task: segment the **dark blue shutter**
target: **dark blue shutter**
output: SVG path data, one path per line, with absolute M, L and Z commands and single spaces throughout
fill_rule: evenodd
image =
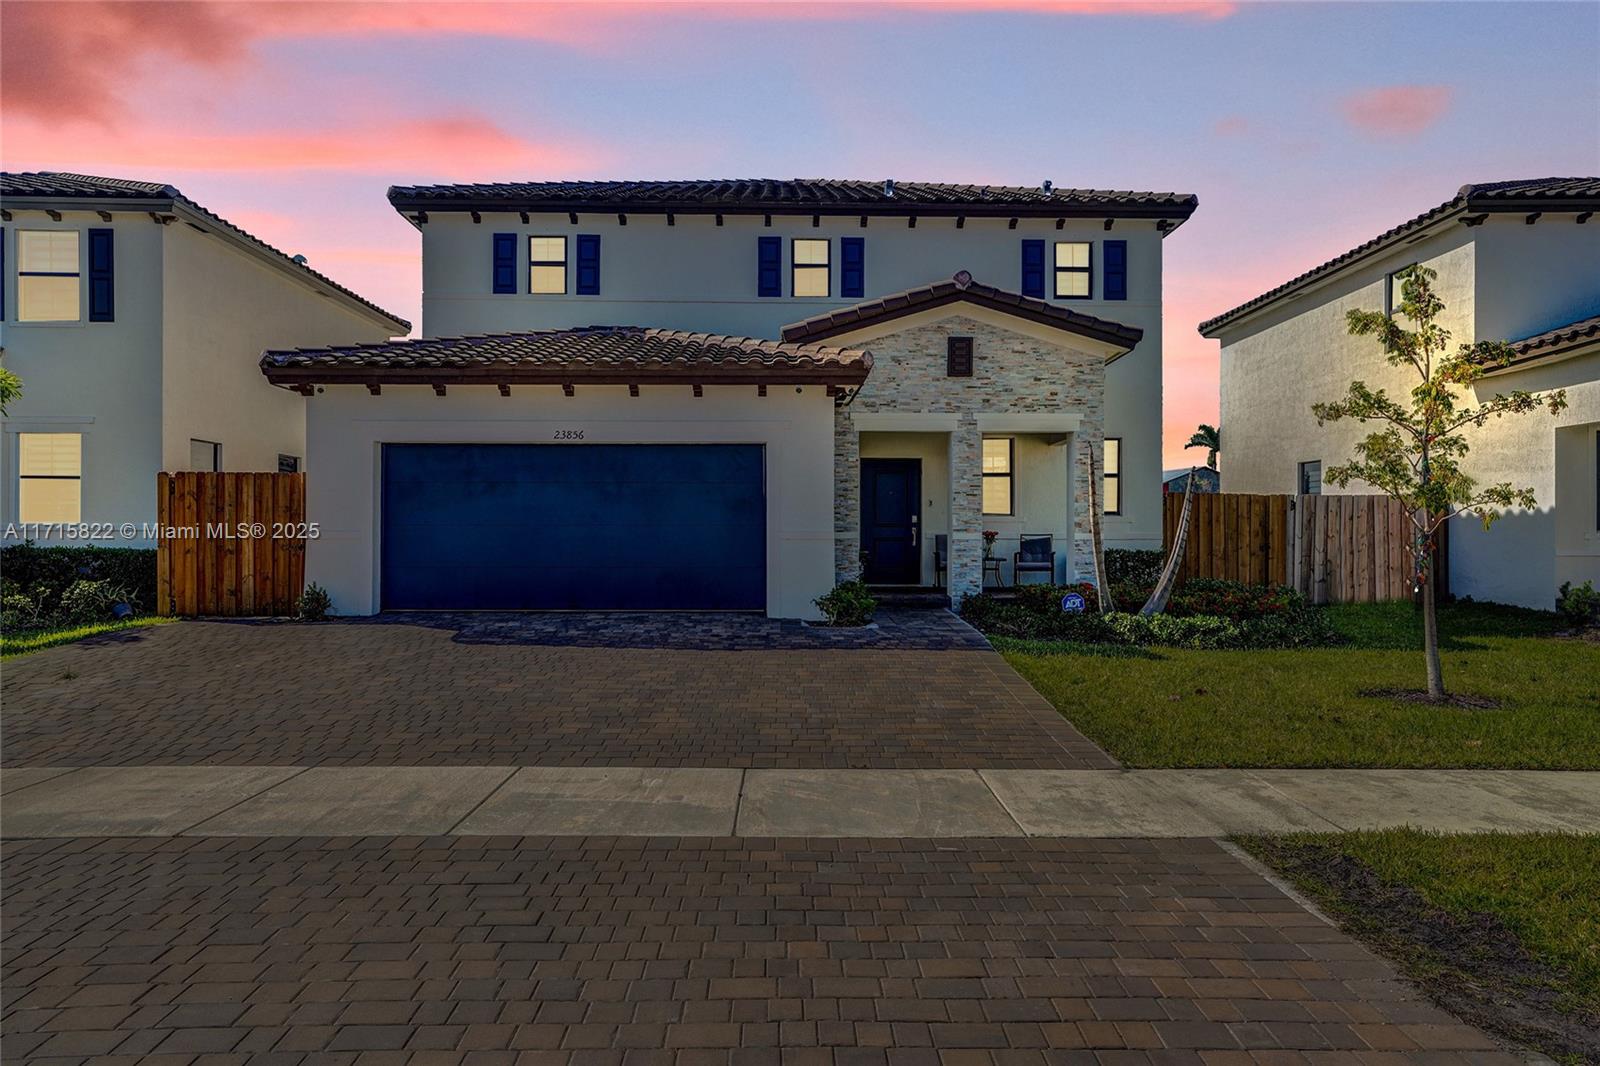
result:
M 518 242 L 516 233 L 495 233 L 493 237 L 493 292 L 497 294 L 514 294 L 518 292 L 517 281 L 516 255 Z
M 758 295 L 762 297 L 782 297 L 782 247 L 781 238 L 776 236 L 763 236 L 758 238 Z
M 109 228 L 90 228 L 88 232 L 89 322 L 114 322 L 113 230 Z
M 864 237 L 841 237 L 841 270 L 840 293 L 841 297 L 858 298 L 864 297 Z
M 1026 239 L 1021 242 L 1021 289 L 1024 296 L 1043 299 L 1045 294 L 1045 241 L 1041 239 Z
M 577 236 L 576 255 L 576 295 L 600 295 L 600 235 L 590 234 L 581 234 Z
M 1103 244 L 1103 263 L 1104 269 L 1103 298 L 1107 300 L 1127 300 L 1127 242 L 1123 240 L 1105 240 Z

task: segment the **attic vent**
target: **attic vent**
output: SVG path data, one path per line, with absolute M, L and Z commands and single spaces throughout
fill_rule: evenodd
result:
M 886 179 L 883 186 L 883 191 L 886 198 L 893 198 L 895 191 L 895 184 L 894 179 Z

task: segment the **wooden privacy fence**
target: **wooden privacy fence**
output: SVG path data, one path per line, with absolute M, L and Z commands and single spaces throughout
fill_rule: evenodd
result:
M 158 474 L 158 614 L 249 616 L 293 614 L 303 583 L 306 527 L 304 475 L 258 472 L 165 472 Z
M 1316 603 L 1370 602 L 1412 597 L 1412 566 L 1407 548 L 1412 528 L 1402 504 L 1382 495 L 1319 495 L 1197 494 L 1179 577 L 1180 584 L 1191 577 L 1219 578 L 1254 584 L 1288 584 Z M 1173 544 L 1182 505 L 1181 494 L 1164 496 L 1164 544 Z M 1438 563 L 1447 557 L 1441 542 Z

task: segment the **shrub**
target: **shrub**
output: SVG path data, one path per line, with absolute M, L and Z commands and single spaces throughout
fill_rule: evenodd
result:
M 327 590 L 315 582 L 309 582 L 296 603 L 296 616 L 303 621 L 324 621 L 334 613 L 331 597 Z
M 1577 626 L 1600 624 L 1600 593 L 1595 590 L 1592 581 L 1585 581 L 1582 586 L 1574 587 L 1571 582 L 1563 583 L 1558 590 L 1557 611 L 1570 623 Z
M 871 594 L 863 581 L 857 579 L 840 583 L 831 591 L 817 598 L 812 602 L 823 612 L 827 626 L 864 626 L 871 622 L 878 602 Z
M 1234 581 L 1193 577 L 1174 592 L 1167 607 L 1168 613 L 1180 616 L 1214 615 L 1238 621 L 1282 615 L 1307 606 L 1305 598 L 1291 587 L 1280 585 L 1248 585 Z
M 65 625 L 80 625 L 109 620 L 115 605 L 124 602 L 131 602 L 130 595 L 123 587 L 108 580 L 77 580 L 61 596 L 59 607 L 55 613 L 55 621 Z
M 86 546 L 39 546 L 29 541 L 0 549 L 0 567 L 8 592 L 24 595 L 40 604 L 40 613 L 46 620 L 57 612 L 68 589 L 78 581 L 103 581 L 123 590 L 127 601 L 142 609 L 154 609 L 157 605 L 156 549 L 109 548 Z
M 0 629 L 9 633 L 24 629 L 41 628 L 47 624 L 48 618 L 39 599 L 19 592 L 8 592 L 0 596 Z
M 1138 589 L 1153 589 L 1158 580 L 1165 561 L 1165 553 L 1157 549 L 1108 549 L 1104 552 L 1107 583 L 1112 586 L 1114 595 L 1118 594 L 1116 586 L 1125 585 Z M 1146 590 L 1146 595 L 1140 598 L 1141 604 L 1148 595 Z

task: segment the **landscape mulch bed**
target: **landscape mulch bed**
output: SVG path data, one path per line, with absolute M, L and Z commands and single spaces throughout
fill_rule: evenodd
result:
M 1600 1013 L 1562 1008 L 1562 990 L 1571 983 L 1568 975 L 1533 955 L 1498 917 L 1484 913 L 1457 915 L 1434 906 L 1411 887 L 1382 879 L 1363 862 L 1332 847 L 1257 837 L 1244 841 L 1252 852 L 1311 894 L 1338 918 L 1345 929 L 1395 961 L 1437 1004 L 1466 1021 L 1503 1038 L 1569 1062 L 1600 1062 Z
M 1423 690 L 1382 688 L 1362 690 L 1357 694 L 1367 697 L 1385 698 L 1414 703 L 1455 706 L 1476 710 L 1491 710 L 1498 709 L 1502 706 L 1501 702 L 1492 698 L 1453 693 L 1446 693 L 1442 699 L 1435 699 Z

